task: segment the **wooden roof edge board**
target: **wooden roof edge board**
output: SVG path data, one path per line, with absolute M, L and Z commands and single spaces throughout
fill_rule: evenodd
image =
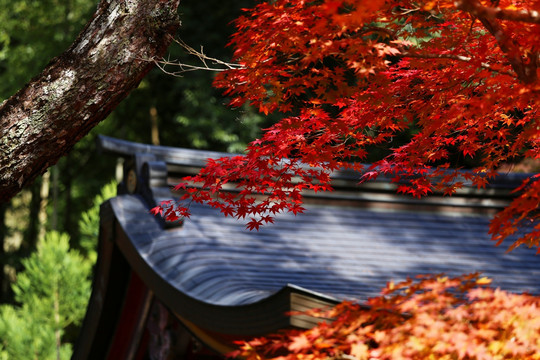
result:
M 146 321 L 150 310 L 150 306 L 153 298 L 153 294 L 135 272 L 129 270 L 129 275 L 126 284 L 126 289 L 125 294 L 122 299 L 115 299 L 122 304 L 118 309 L 118 320 L 115 327 L 107 353 L 106 360 L 129 359 L 133 359 L 138 349 L 139 343 L 143 336 L 146 325 Z
M 213 151 L 197 150 L 191 149 L 152 145 L 137 143 L 102 135 L 98 135 L 97 140 L 97 144 L 98 150 L 123 157 L 129 157 L 138 153 L 143 154 L 152 154 L 159 160 L 174 164 L 189 165 L 200 167 L 204 166 L 208 158 L 230 157 L 238 154 L 233 154 Z
M 444 196 L 440 194 L 433 194 L 418 198 L 405 194 L 398 194 L 385 191 L 376 192 L 373 188 L 367 191 L 363 187 L 352 191 L 348 191 L 337 188 L 333 191 L 329 192 L 321 192 L 315 193 L 311 191 L 304 191 L 303 195 L 305 203 L 316 205 L 320 203 L 326 206 L 350 206 L 362 208 L 370 207 L 380 203 L 379 207 L 387 207 L 397 210 L 432 211 L 434 207 L 439 208 L 438 212 L 453 211 L 463 212 L 468 208 L 472 214 L 487 215 L 492 215 L 506 206 L 512 198 L 512 194 L 502 195 L 494 195 L 490 190 L 479 189 L 475 195 L 468 193 L 465 195 L 458 193 L 452 196 Z M 177 192 L 168 188 L 163 188 L 164 192 L 160 195 L 162 200 L 166 200 L 165 191 L 170 194 L 169 199 L 180 196 L 181 192 Z M 223 190 L 233 193 L 238 193 L 241 191 L 236 188 L 234 184 L 226 184 Z M 172 187 L 173 183 L 168 183 Z
M 102 135 L 98 135 L 97 144 L 99 150 L 124 157 L 131 157 L 137 154 L 144 154 L 153 155 L 157 161 L 165 162 L 169 173 L 183 173 L 182 168 L 189 174 L 204 166 L 208 158 L 230 157 L 240 155 L 221 152 L 200 150 L 143 144 L 128 141 Z M 525 179 L 529 178 L 534 174 L 522 173 L 507 173 L 496 176 L 484 189 L 478 189 L 469 182 L 465 180 L 465 186 L 457 191 L 457 195 L 471 195 L 494 196 L 515 188 L 521 184 Z M 361 174 L 355 171 L 345 169 L 336 171 L 330 174 L 336 187 L 352 187 L 354 191 L 362 187 L 362 190 L 370 189 L 376 191 L 394 191 L 395 185 L 391 181 L 392 177 L 383 175 L 367 183 L 357 186 Z M 470 172 L 463 169 L 463 173 Z M 368 168 L 369 164 L 364 164 Z
M 495 200 L 487 196 L 480 196 L 483 194 L 478 194 L 478 196 L 473 198 L 465 197 L 461 197 L 457 194 L 454 196 L 448 196 L 444 197 L 437 194 L 430 195 L 420 198 L 399 194 L 384 194 L 373 192 L 365 192 L 361 190 L 355 192 L 348 192 L 334 191 L 330 193 L 318 193 L 314 194 L 310 193 L 303 194 L 304 198 L 312 203 L 316 203 L 316 199 L 325 204 L 331 205 L 331 201 L 341 202 L 364 203 L 377 203 L 392 204 L 397 210 L 401 204 L 406 209 L 422 210 L 418 207 L 427 207 L 431 209 L 434 207 L 440 207 L 446 209 L 457 209 L 462 208 L 479 209 L 488 209 L 499 210 L 503 208 L 508 204 L 509 200 Z
M 93 280 L 92 291 L 87 307 L 87 311 L 81 327 L 81 332 L 75 345 L 72 359 L 77 360 L 104 358 L 110 344 L 110 339 L 116 329 L 119 313 L 127 287 L 127 280 L 129 276 L 129 270 L 125 261 L 113 241 L 115 229 L 117 224 L 115 220 L 105 216 L 105 222 L 103 218 L 104 208 L 107 215 L 112 214 L 108 201 L 102 207 L 98 251 L 98 257 Z
M 403 197 L 412 198 L 412 196 L 405 194 L 396 194 L 399 184 L 393 183 L 388 179 L 384 181 L 380 179 L 359 184 L 360 174 L 358 176 L 354 182 L 348 183 L 338 179 L 332 178 L 332 186 L 336 189 L 330 193 L 342 192 L 347 194 L 352 193 L 368 193 L 385 194 L 394 197 L 398 196 Z M 456 190 L 454 197 L 473 198 L 484 197 L 488 197 L 492 199 L 502 199 L 506 200 L 509 197 L 513 196 L 512 190 L 521 183 L 516 182 L 514 187 L 503 188 L 501 187 L 488 187 L 484 188 L 468 187 L 464 187 Z M 172 188 L 182 181 L 182 176 L 175 176 L 169 172 L 167 175 L 167 184 L 169 188 Z M 240 191 L 235 183 L 229 183 L 222 188 L 227 191 L 236 192 Z M 304 196 L 317 196 L 326 192 L 314 192 L 310 190 L 303 190 Z M 449 196 L 437 191 L 427 196 L 436 196 L 447 199 Z M 185 173 L 186 177 L 190 174 Z
M 327 302 L 331 300 L 323 295 L 290 285 L 285 286 L 269 296 L 252 303 L 233 306 L 211 304 L 195 298 L 191 297 L 172 285 L 168 281 L 155 271 L 151 264 L 146 262 L 122 225 L 119 220 L 115 238 L 118 247 L 132 268 L 162 302 L 174 312 L 186 319 L 197 324 L 202 328 L 226 334 L 242 336 L 254 336 L 261 335 L 278 330 L 285 327 L 291 326 L 291 319 L 284 314 L 291 311 L 291 293 L 297 293 L 314 299 Z M 115 202 L 118 198 L 114 198 L 110 200 L 117 217 Z
M 81 333 L 75 345 L 72 359 L 75 360 L 88 358 L 98 330 L 100 322 L 102 322 L 103 314 L 103 303 L 105 299 L 106 286 L 108 282 L 113 242 L 105 241 L 100 240 L 98 249 L 99 253 L 93 278 L 92 291 L 87 307 L 86 314 L 81 327 Z

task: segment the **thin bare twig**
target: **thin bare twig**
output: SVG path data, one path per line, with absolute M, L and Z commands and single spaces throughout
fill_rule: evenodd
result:
M 202 70 L 209 71 L 220 72 L 228 70 L 241 69 L 245 68 L 242 65 L 228 62 L 215 58 L 210 57 L 205 54 L 203 48 L 199 51 L 186 44 L 182 39 L 173 39 L 173 41 L 184 49 L 188 55 L 195 57 L 200 61 L 201 65 L 186 64 L 178 60 L 164 59 L 146 59 L 146 61 L 152 61 L 160 70 L 169 75 L 178 77 L 187 72 Z M 170 67 L 176 68 L 175 72 L 166 68 Z
M 420 7 L 414 7 L 416 8 L 406 9 L 401 9 L 401 12 L 398 13 L 401 15 L 406 15 L 413 12 L 421 11 L 423 9 Z

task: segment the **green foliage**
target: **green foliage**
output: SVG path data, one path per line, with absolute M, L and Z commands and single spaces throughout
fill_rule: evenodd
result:
M 82 257 L 78 252 L 69 249 L 69 237 L 65 234 L 50 231 L 39 244 L 36 252 L 23 261 L 24 271 L 18 275 L 17 281 L 13 286 L 16 301 L 22 305 L 16 307 L 5 305 L 0 308 L 0 350 L 1 356 L 7 359 L 49 359 L 56 358 L 58 350 L 62 359 L 69 359 L 71 355 L 71 346 L 58 341 L 68 326 L 80 324 L 84 316 L 90 292 L 90 283 L 89 278 L 91 267 L 91 263 Z
M 26 304 L 31 304 L 34 309 L 41 307 L 40 315 L 44 321 L 50 321 L 53 317 L 53 304 L 55 297 L 59 297 L 59 305 L 62 317 L 59 323 L 62 329 L 72 323 L 78 323 L 82 318 L 85 312 L 86 299 L 89 292 L 90 286 L 87 280 L 90 270 L 90 264 L 77 252 L 69 249 L 69 236 L 54 231 L 48 233 L 38 247 L 37 253 L 35 253 L 27 259 L 23 260 L 25 271 L 18 276 L 17 282 L 14 286 L 15 297 L 18 302 Z
M 99 209 L 102 202 L 116 195 L 116 182 L 111 182 L 103 187 L 100 193 L 93 200 L 93 204 L 81 217 L 79 221 L 82 255 L 69 247 L 69 235 L 53 231 L 49 232 L 39 244 L 36 252 L 22 262 L 25 270 L 18 275 L 17 282 L 12 286 L 16 301 L 21 305 L 17 307 L 6 305 L 0 307 L 0 360 L 17 359 L 56 359 L 57 343 L 56 334 L 65 335 L 64 331 L 70 327 L 79 325 L 85 314 L 91 286 L 90 282 L 91 268 L 97 259 L 96 245 L 99 229 Z M 71 345 L 64 340 L 59 348 L 61 359 L 69 359 L 71 355 Z
M 2 337 L 2 344 L 0 344 L 0 360 L 56 359 L 55 338 L 54 329 L 50 327 L 35 323 L 30 314 L 22 312 L 22 310 L 7 306 L 5 306 L 1 309 L 0 316 L 0 333 Z M 70 344 L 63 344 L 60 349 L 61 360 L 70 358 L 72 350 Z
M 33 76 L 37 75 L 50 60 L 66 49 L 83 27 L 98 2 L 91 0 L 42 0 L 38 1 L 18 0 L 0 0 L 0 58 L 0 75 L 2 79 L 0 83 L 0 101 L 11 95 Z
M 79 220 L 79 229 L 81 238 L 80 245 L 84 253 L 91 263 L 95 263 L 97 258 L 96 243 L 99 233 L 99 226 L 100 216 L 99 218 L 100 205 L 105 201 L 115 196 L 116 195 L 117 183 L 114 181 L 106 185 L 101 189 L 101 193 L 94 198 L 92 207 L 82 214 Z

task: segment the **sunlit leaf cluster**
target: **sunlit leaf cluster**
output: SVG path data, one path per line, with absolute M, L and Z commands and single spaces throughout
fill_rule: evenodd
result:
M 442 275 L 421 277 L 396 284 L 389 282 L 379 297 L 369 299 L 366 307 L 350 303 L 342 303 L 328 311 L 317 310 L 310 312 L 312 316 L 334 320 L 322 322 L 308 330 L 292 330 L 242 343 L 240 348 L 234 355 L 250 360 L 271 359 L 289 360 L 344 359 L 372 360 L 393 359 L 466 359 L 470 360 L 491 359 L 540 359 L 540 299 L 525 294 L 517 295 L 489 287 L 490 280 L 473 274 L 450 279 Z
M 415 1 L 411 0 L 363 1 L 343 0 L 308 1 L 277 0 L 260 3 L 235 21 L 237 31 L 231 41 L 239 68 L 221 73 L 214 83 L 233 98 L 231 105 L 253 104 L 263 113 L 282 113 L 285 119 L 265 130 L 261 138 L 251 142 L 244 158 L 226 158 L 213 162 L 197 176 L 189 179 L 198 188 L 189 188 L 187 199 L 208 202 L 228 215 L 249 219 L 248 227 L 253 228 L 272 220 L 275 212 L 300 210 L 303 189 L 330 190 L 330 172 L 342 168 L 364 171 L 363 182 L 384 174 L 400 182 L 399 192 L 421 196 L 437 191 L 450 195 L 467 183 L 483 188 L 494 177 L 501 166 L 525 158 L 539 159 L 540 153 L 538 113 L 539 92 L 540 2 L 500 0 L 495 8 L 490 1 L 470 0 Z M 540 183 L 533 179 L 520 192 L 515 204 L 495 218 L 491 230 L 499 241 L 515 233 L 518 223 L 535 219 Z M 365 169 L 362 164 L 374 148 L 386 148 L 386 155 Z M 537 234 L 540 225 L 533 223 L 535 235 L 522 237 L 518 244 L 539 246 Z M 241 190 L 238 196 L 220 192 L 232 183 Z M 467 172 L 459 171 L 468 159 L 474 159 L 474 167 Z M 186 212 L 174 206 L 169 209 L 169 215 Z M 405 136 L 406 141 L 394 141 Z

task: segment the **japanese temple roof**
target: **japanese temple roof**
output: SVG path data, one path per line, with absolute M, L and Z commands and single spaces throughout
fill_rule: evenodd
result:
M 181 225 L 169 224 L 149 213 L 149 209 L 163 200 L 174 197 L 169 188 L 183 175 L 192 173 L 202 166 L 208 157 L 217 158 L 228 154 L 138 144 L 100 136 L 100 149 L 126 158 L 126 174 L 131 171 L 137 183 L 106 203 L 102 218 L 118 225 L 111 237 L 131 267 L 160 300 L 183 321 L 214 333 L 245 336 L 262 334 L 290 326 L 308 327 L 314 324 L 312 319 L 300 316 L 286 317 L 284 312 L 323 306 L 347 299 L 360 302 L 377 295 L 387 281 L 399 281 L 418 274 L 443 273 L 450 275 L 478 272 L 493 279 L 493 286 L 512 291 L 540 294 L 540 263 L 533 249 L 520 248 L 506 254 L 506 245 L 496 247 L 487 233 L 490 217 L 511 199 L 511 191 L 526 175 L 509 174 L 500 177 L 487 189 L 464 188 L 454 197 L 443 197 L 440 193 L 422 200 L 394 194 L 395 184 L 383 178 L 374 183 L 357 185 L 358 173 L 334 173 L 336 192 L 321 195 L 307 194 L 304 214 L 278 216 L 274 224 L 265 225 L 258 231 L 247 231 L 244 222 L 228 217 L 205 205 L 191 204 L 192 216 Z

